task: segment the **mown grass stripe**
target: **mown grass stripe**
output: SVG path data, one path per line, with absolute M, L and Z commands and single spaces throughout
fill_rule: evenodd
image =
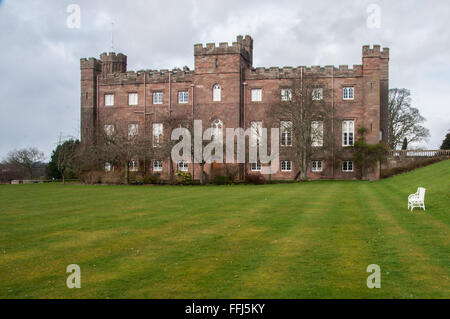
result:
M 399 298 L 448 298 L 449 218 L 450 160 L 392 178 L 373 183 L 354 181 L 322 181 L 292 184 L 255 186 L 161 187 L 53 185 L 20 185 L 0 186 L 0 266 L 2 273 L 0 284 L 0 298 L 103 298 L 110 297 L 165 298 L 228 297 L 281 298 L 372 298 L 376 297 Z M 406 209 L 406 197 L 420 185 L 427 188 L 427 212 L 414 211 L 411 215 Z M 366 264 L 379 262 L 382 269 L 382 289 L 365 288 Z M 82 268 L 82 289 L 67 289 L 65 267 L 70 263 L 79 263 Z

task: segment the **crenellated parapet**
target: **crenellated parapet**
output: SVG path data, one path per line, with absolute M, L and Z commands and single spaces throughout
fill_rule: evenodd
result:
M 99 71 L 100 71 L 101 67 L 101 65 L 100 61 L 93 57 L 89 57 L 91 58 L 81 58 L 80 61 L 80 68 L 81 70 L 86 69 L 95 69 Z
M 205 47 L 203 44 L 194 44 L 194 56 L 209 55 L 235 54 L 241 54 L 250 64 L 252 63 L 253 47 L 253 39 L 248 35 L 245 36 L 245 39 L 242 35 L 238 35 L 236 41 L 231 44 L 230 46 L 228 42 L 221 42 L 217 47 L 215 43 L 207 43 Z
M 349 68 L 347 65 L 341 65 L 337 68 L 329 65 L 324 67 L 316 66 L 307 67 L 303 66 L 293 67 L 288 66 L 280 68 L 278 67 L 273 67 L 267 68 L 261 67 L 253 68 L 246 70 L 245 77 L 247 79 L 280 79 L 299 78 L 303 75 L 303 76 L 326 77 L 357 77 L 362 76 L 362 65 L 353 65 L 353 68 Z
M 174 83 L 179 82 L 192 82 L 192 73 L 186 66 L 182 69 L 176 68 L 172 70 L 165 69 L 157 70 L 149 70 L 129 71 L 125 73 L 119 73 L 103 74 L 99 79 L 100 83 L 106 85 L 113 85 L 136 84 L 143 84 L 145 75 L 145 83 L 165 83 L 169 82 L 169 74 L 170 76 L 170 81 Z
M 384 58 L 389 59 L 389 48 L 383 48 L 382 51 L 380 45 L 373 45 L 373 49 L 372 47 L 371 49 L 369 45 L 364 45 L 362 48 L 362 54 L 363 58 L 368 58 L 366 57 L 373 58 Z
M 100 59 L 102 71 L 102 74 L 107 75 L 105 74 L 118 73 L 125 73 L 127 70 L 127 56 L 121 53 L 117 54 L 113 52 L 107 53 L 105 52 L 100 55 Z
M 121 53 L 116 54 L 115 52 L 111 52 L 109 53 L 103 52 L 100 56 L 100 60 L 103 62 L 121 62 L 126 64 L 127 60 L 127 56 Z

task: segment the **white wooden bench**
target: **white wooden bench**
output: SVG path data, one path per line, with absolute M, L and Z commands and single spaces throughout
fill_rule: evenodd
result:
M 424 198 L 425 200 L 425 193 L 426 189 L 422 187 L 417 188 L 417 192 L 408 196 L 408 209 L 411 209 L 412 212 L 415 207 L 416 207 L 425 209 Z

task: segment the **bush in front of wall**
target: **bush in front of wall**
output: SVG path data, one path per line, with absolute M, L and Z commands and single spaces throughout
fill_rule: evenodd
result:
M 188 185 L 192 184 L 192 177 L 190 173 L 188 172 L 177 171 L 175 174 L 176 178 L 176 184 L 183 185 Z
M 223 185 L 230 184 L 230 178 L 228 176 L 216 175 L 213 179 L 213 183 L 217 185 Z

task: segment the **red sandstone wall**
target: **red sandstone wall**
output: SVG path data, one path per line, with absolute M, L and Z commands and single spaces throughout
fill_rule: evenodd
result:
M 244 126 L 248 129 L 250 121 L 263 121 L 263 127 L 279 127 L 279 120 L 268 116 L 272 104 L 280 102 L 280 89 L 289 85 L 290 79 L 299 77 L 299 68 L 257 68 L 251 69 L 253 43 L 250 37 L 239 38 L 231 46 L 222 43 L 217 47 L 210 43 L 205 47 L 198 45 L 194 46 L 195 71 L 183 70 L 173 70 L 126 72 L 126 57 L 122 55 L 102 55 L 100 60 L 91 59 L 81 59 L 81 117 L 82 141 L 87 142 L 93 138 L 87 133 L 92 126 L 102 130 L 104 124 L 123 123 L 139 123 L 139 133 L 152 134 L 152 123 L 160 122 L 169 116 L 169 108 L 171 116 L 199 119 L 203 120 L 203 129 L 209 127 L 214 119 L 221 119 L 224 124 L 224 132 L 227 127 L 239 128 L 245 119 Z M 369 129 L 368 142 L 377 143 L 379 139 L 379 132 L 384 124 L 383 118 L 380 114 L 387 101 L 388 75 L 388 61 L 389 55 L 386 48 L 381 53 L 378 45 L 371 49 L 365 46 L 363 50 L 363 64 L 354 66 L 350 70 L 346 65 L 335 68 L 331 66 L 303 68 L 305 75 L 312 74 L 318 75 L 324 87 L 333 88 L 333 96 L 326 97 L 326 103 L 334 106 L 334 114 L 339 120 L 351 119 L 355 121 L 355 141 L 357 127 L 364 126 Z M 307 172 L 310 179 L 332 178 L 343 179 L 354 179 L 358 177 L 358 172 L 342 172 L 340 159 L 333 162 L 324 160 L 322 173 Z M 324 127 L 324 134 L 334 135 L 336 145 L 341 145 L 341 125 L 334 125 L 332 130 L 329 125 Z M 342 90 L 343 86 L 355 86 L 355 100 L 347 101 L 342 99 Z M 273 175 L 271 179 L 291 179 L 298 171 L 293 162 L 292 172 L 279 172 Z M 212 86 L 217 83 L 222 86 L 221 102 L 212 102 Z M 262 102 L 251 102 L 251 88 L 262 88 Z M 183 104 L 178 103 L 178 93 L 181 89 L 189 91 L 189 103 Z M 128 106 L 128 94 L 132 92 L 138 92 L 138 106 Z M 108 93 L 114 93 L 114 106 L 110 107 L 105 106 L 104 96 Z M 155 91 L 163 93 L 163 104 L 153 105 L 153 95 Z M 189 171 L 194 173 L 194 178 L 199 179 L 201 168 L 190 165 Z M 165 160 L 162 176 L 168 178 L 169 161 Z M 374 172 L 364 178 L 379 178 L 379 168 Z M 205 169 L 208 176 L 212 178 L 211 165 L 206 164 Z M 342 151 L 342 159 L 351 159 L 351 154 Z M 280 161 L 286 159 L 281 147 Z M 170 132 L 164 130 L 166 138 L 170 136 Z M 313 159 L 323 159 L 319 153 Z M 147 114 L 144 118 L 144 108 Z M 151 162 L 146 165 L 151 168 Z

